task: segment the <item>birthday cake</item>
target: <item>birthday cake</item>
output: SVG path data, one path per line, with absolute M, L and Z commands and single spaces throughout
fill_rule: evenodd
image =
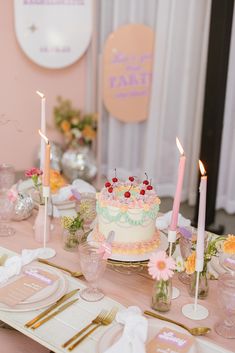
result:
M 148 255 L 158 247 L 160 242 L 160 237 L 155 225 L 156 219 L 159 209 L 160 200 L 157 195 L 155 190 L 147 178 L 140 183 L 135 177 L 131 177 L 126 181 L 121 181 L 116 177 L 109 181 L 107 181 L 101 191 L 97 195 L 97 202 L 96 206 L 97 212 L 97 224 L 93 236 L 97 240 L 106 240 L 112 230 L 114 233 L 114 240 L 112 243 L 112 254 L 111 258 L 117 260 L 129 260 L 131 261 L 148 259 Z

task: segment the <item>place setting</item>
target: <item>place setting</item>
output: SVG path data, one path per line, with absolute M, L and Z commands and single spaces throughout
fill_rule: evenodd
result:
M 137 0 L 16 0 L 0 2 L 0 10 L 3 15 L 1 36 L 0 141 L 0 331 L 1 352 L 10 353 L 234 353 L 235 331 L 235 141 L 234 136 L 235 68 L 235 13 L 233 0 L 213 1 Z

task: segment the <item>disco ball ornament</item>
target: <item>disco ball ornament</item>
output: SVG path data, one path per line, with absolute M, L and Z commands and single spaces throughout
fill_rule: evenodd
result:
M 15 202 L 13 213 L 11 218 L 13 219 L 11 220 L 20 221 L 26 219 L 31 216 L 32 212 L 34 208 L 34 202 L 32 198 L 29 194 L 25 193 L 19 193 L 17 198 Z
M 93 152 L 89 146 L 79 146 L 75 148 L 70 148 L 64 152 L 61 162 L 62 168 L 63 173 L 70 182 L 76 179 L 81 179 L 85 180 L 89 182 L 93 180 L 96 176 L 97 170 L 95 159 Z

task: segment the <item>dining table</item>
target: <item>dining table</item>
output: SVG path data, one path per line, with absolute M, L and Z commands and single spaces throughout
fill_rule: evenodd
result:
M 151 299 L 154 282 L 148 275 L 146 267 L 129 269 L 128 273 L 122 270 L 113 263 L 109 263 L 99 284 L 106 296 L 101 300 L 96 302 L 87 302 L 79 298 L 79 291 L 77 296 L 78 302 L 66 310 L 61 315 L 57 315 L 45 324 L 35 330 L 25 327 L 25 323 L 33 318 L 44 309 L 19 312 L 0 310 L 0 320 L 27 336 L 56 353 L 68 352 L 67 348 L 62 348 L 62 343 L 72 336 L 104 308 L 108 309 L 115 307 L 119 309 L 131 306 L 138 306 L 142 311 L 147 310 L 151 310 Z M 181 310 L 184 304 L 194 302 L 194 298 L 190 297 L 187 287 L 179 281 L 176 273 L 173 278 L 173 285 L 180 289 L 180 296 L 172 301 L 170 310 L 162 315 L 182 323 L 188 327 L 203 326 L 211 328 L 211 331 L 205 336 L 196 338 L 199 347 L 203 347 L 197 352 L 220 352 L 227 353 L 235 352 L 235 339 L 226 339 L 218 335 L 214 329 L 215 324 L 223 317 L 218 304 L 218 299 L 220 295 L 216 280 L 210 280 L 209 285 L 209 293 L 207 299 L 197 301 L 208 309 L 209 315 L 206 319 L 198 321 L 194 321 L 184 316 Z M 33 226 L 36 213 L 35 210 L 29 219 L 21 221 L 10 222 L 15 231 L 14 235 L 0 238 L 0 253 L 21 253 L 22 249 L 35 249 L 43 246 L 35 241 Z M 56 255 L 49 261 L 74 271 L 80 271 L 78 251 L 72 252 L 63 249 L 62 232 L 58 219 L 52 219 L 53 226 L 47 246 L 52 248 L 56 251 Z M 101 327 L 74 349 L 75 353 L 85 353 L 100 352 L 98 349 L 100 340 L 111 327 Z M 75 278 L 68 274 L 64 273 L 68 283 L 68 291 L 77 288 L 83 289 L 86 285 L 86 281 L 83 277 Z M 167 322 L 159 321 L 163 328 L 167 326 Z M 112 325 L 117 324 L 113 321 Z

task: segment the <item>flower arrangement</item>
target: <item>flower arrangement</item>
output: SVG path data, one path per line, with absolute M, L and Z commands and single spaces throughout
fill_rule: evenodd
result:
M 61 224 L 63 228 L 67 231 L 64 240 L 64 248 L 67 250 L 71 250 L 76 249 L 81 239 L 79 239 L 78 234 L 77 235 L 78 230 L 82 230 L 83 233 L 84 231 L 84 220 L 80 212 L 78 212 L 76 216 L 77 217 L 63 216 L 61 219 Z
M 37 168 L 33 167 L 33 168 L 26 170 L 25 175 L 27 178 L 31 178 L 33 182 L 33 185 L 37 193 L 37 197 L 39 201 L 40 205 L 42 205 L 44 204 L 44 200 L 42 196 L 42 183 L 41 176 L 43 175 L 43 171 Z
M 228 234 L 230 235 L 226 236 L 212 236 L 212 235 L 208 237 L 204 255 L 204 265 L 203 270 L 202 272 L 206 273 L 207 271 L 208 264 L 211 260 L 213 256 L 218 256 L 222 253 L 227 253 L 232 255 L 235 254 L 235 235 Z M 186 273 L 191 274 L 195 273 L 196 255 L 196 244 L 193 244 L 192 248 L 192 252 L 190 256 L 188 257 L 184 263 Z
M 165 251 L 159 251 L 152 254 L 149 261 L 148 266 L 148 271 L 152 278 L 157 280 L 155 284 L 152 299 L 152 308 L 159 311 L 167 311 L 170 309 L 171 299 L 171 277 L 173 276 L 176 265 L 175 261 L 172 257 L 168 257 Z
M 97 124 L 97 114 L 87 114 L 83 115 L 80 110 L 73 108 L 71 101 L 62 99 L 62 97 L 57 98 L 58 105 L 54 109 L 55 124 L 58 128 L 63 134 L 65 138 L 66 147 L 69 146 L 73 147 L 87 145 L 91 145 L 96 138 Z

